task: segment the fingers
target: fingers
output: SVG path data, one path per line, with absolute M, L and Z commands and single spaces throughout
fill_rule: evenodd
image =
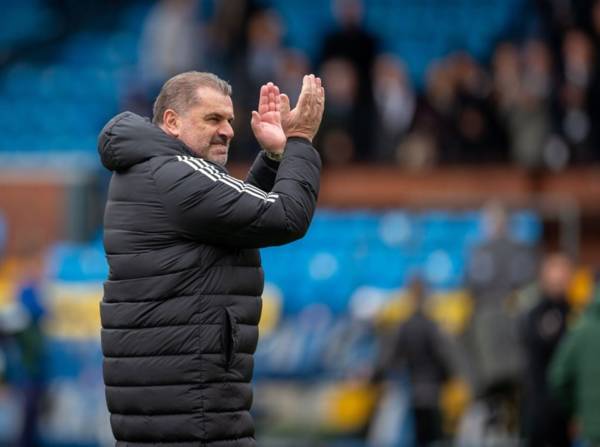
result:
M 269 112 L 276 112 L 280 110 L 280 104 L 281 104 L 279 88 L 270 81 L 267 86 L 269 93 Z
M 258 113 L 261 114 L 268 112 L 269 106 L 269 92 L 268 87 L 265 83 L 265 85 L 261 86 L 259 100 L 258 109 Z
M 251 122 L 251 126 L 253 129 L 257 127 L 261 122 L 261 118 L 259 113 L 256 111 L 252 111 Z
M 289 115 L 293 115 L 286 126 L 289 134 L 295 136 L 303 136 L 310 139 L 316 134 L 320 125 L 324 110 L 325 95 L 321 79 L 312 74 L 303 76 L 302 87 L 296 108 L 291 111 Z
M 258 112 L 260 114 L 271 112 L 278 112 L 280 109 L 281 103 L 279 87 L 271 82 L 269 82 L 261 86 L 259 99 Z
M 279 95 L 280 97 L 280 110 L 282 114 L 285 114 L 289 113 L 290 109 L 290 102 L 289 97 L 285 94 L 283 93 Z
M 304 75 L 303 80 L 301 91 L 298 100 L 297 106 L 299 109 L 303 109 L 307 106 L 305 104 L 308 99 L 307 97 L 309 93 L 308 91 L 309 89 L 309 75 Z
M 298 106 L 302 109 L 310 108 L 316 104 L 322 104 L 324 101 L 324 90 L 321 79 L 312 74 L 303 76 L 303 83 L 302 88 L 298 102 Z
M 317 93 L 317 97 L 320 101 L 318 102 L 323 102 L 324 104 L 325 96 L 324 89 L 322 85 L 321 79 L 318 76 L 316 79 L 316 84 L 317 90 L 316 95 Z
M 307 117 L 311 115 L 317 116 L 321 114 L 322 112 L 324 101 L 324 90 L 322 86 L 321 79 L 312 74 L 308 75 L 305 75 L 303 79 L 303 84 L 301 94 L 298 103 L 298 107 Z

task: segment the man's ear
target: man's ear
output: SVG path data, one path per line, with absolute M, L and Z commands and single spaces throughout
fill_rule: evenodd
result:
M 181 122 L 178 114 L 174 110 L 170 109 L 166 109 L 163 116 L 163 122 L 164 130 L 170 135 L 174 137 L 179 137 L 180 133 Z

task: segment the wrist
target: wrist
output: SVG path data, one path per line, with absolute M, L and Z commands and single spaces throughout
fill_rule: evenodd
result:
M 305 133 L 299 132 L 292 132 L 288 134 L 286 134 L 287 138 L 291 138 L 294 137 L 303 139 L 308 140 L 312 144 L 313 136 Z
M 267 157 L 268 158 L 275 161 L 280 162 L 283 158 L 283 152 L 272 152 L 265 150 L 265 153 Z

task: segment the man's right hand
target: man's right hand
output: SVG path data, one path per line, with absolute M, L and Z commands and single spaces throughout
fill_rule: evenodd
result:
M 319 128 L 323 116 L 325 99 L 324 89 L 321 84 L 321 79 L 312 75 L 304 75 L 302 89 L 296 107 L 290 111 L 290 104 L 289 99 L 286 94 L 281 94 L 281 110 L 282 124 L 286 137 L 302 137 L 312 141 Z

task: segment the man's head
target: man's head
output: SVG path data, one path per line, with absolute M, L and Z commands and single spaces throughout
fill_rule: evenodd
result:
M 153 122 L 168 134 L 182 141 L 197 155 L 207 160 L 222 165 L 226 165 L 229 145 L 234 135 L 232 123 L 234 117 L 233 106 L 231 98 L 231 86 L 225 81 L 210 73 L 192 71 L 177 75 L 168 80 L 163 86 L 154 104 L 153 113 Z
M 540 275 L 540 286 L 546 298 L 557 300 L 564 299 L 568 291 L 573 275 L 573 264 L 570 258 L 563 253 L 558 252 L 546 255 L 542 263 Z
M 492 200 L 485 205 L 483 209 L 484 229 L 486 236 L 490 239 L 498 239 L 507 236 L 508 232 L 509 216 L 507 210 L 501 202 L 494 200 Z
M 408 290 L 410 299 L 413 306 L 415 310 L 423 310 L 427 299 L 427 294 L 426 285 L 422 277 L 418 275 L 414 275 L 410 280 L 408 284 Z

